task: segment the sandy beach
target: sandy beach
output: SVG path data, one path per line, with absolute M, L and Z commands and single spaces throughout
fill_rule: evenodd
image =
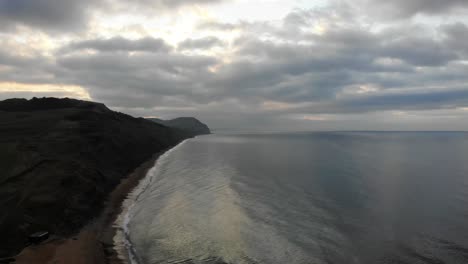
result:
M 16 256 L 13 263 L 22 264 L 118 264 L 123 262 L 114 249 L 114 243 L 113 238 L 116 231 L 113 223 L 122 210 L 122 203 L 128 195 L 146 175 L 149 169 L 153 167 L 156 161 L 165 151 L 156 154 L 149 160 L 142 164 L 125 178 L 110 194 L 106 202 L 105 207 L 99 217 L 93 220 L 77 234 L 71 237 L 56 237 L 52 235 L 48 240 L 39 245 L 29 246 Z

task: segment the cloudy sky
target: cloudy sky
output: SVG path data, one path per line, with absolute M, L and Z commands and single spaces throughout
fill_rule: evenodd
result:
M 170 118 L 181 116 L 196 116 L 217 130 L 266 131 L 307 130 L 468 130 L 468 0 L 173 0 L 0 0 L 0 98 L 44 96 L 73 97 L 102 102 L 113 109 L 136 116 Z

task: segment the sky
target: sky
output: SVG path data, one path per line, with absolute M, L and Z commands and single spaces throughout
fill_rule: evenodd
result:
M 0 0 L 0 99 L 52 96 L 77 98 L 105 103 L 111 109 L 140 117 L 157 117 L 166 119 L 182 116 L 195 116 L 217 131 L 295 131 L 318 130 L 468 130 L 468 1 L 460 0 L 251 0 Z

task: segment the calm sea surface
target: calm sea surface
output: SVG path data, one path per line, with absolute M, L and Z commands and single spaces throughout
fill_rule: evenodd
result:
M 402 133 L 366 132 L 336 132 L 260 135 L 210 135 L 187 140 L 162 157 L 141 184 L 133 205 L 127 212 L 128 237 L 137 260 L 141 264 L 166 263 L 254 263 L 277 264 L 292 263 L 339 264 L 368 263 L 417 264 L 468 263 L 468 134 L 441 132 Z

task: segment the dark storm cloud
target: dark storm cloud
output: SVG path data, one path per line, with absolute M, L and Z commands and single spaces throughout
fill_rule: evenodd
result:
M 216 46 L 220 46 L 224 43 L 219 39 L 215 37 L 204 37 L 206 38 L 194 39 L 187 39 L 180 43 L 179 42 L 178 49 L 181 50 L 188 50 L 199 49 L 206 50 Z
M 128 51 L 156 52 L 163 52 L 167 53 L 173 48 L 164 42 L 166 41 L 161 39 L 157 39 L 149 37 L 144 38 L 135 40 L 126 39 L 122 37 L 114 37 L 109 39 L 96 39 L 74 42 L 65 47 L 60 50 L 63 52 L 69 52 L 88 49 L 103 52 Z
M 90 9 L 99 5 L 104 1 L 83 0 L 79 1 L 71 0 L 0 0 L 0 28 L 12 27 L 18 24 L 40 29 L 49 30 L 57 30 L 61 31 L 68 30 L 74 30 L 80 28 L 87 23 L 87 16 Z

